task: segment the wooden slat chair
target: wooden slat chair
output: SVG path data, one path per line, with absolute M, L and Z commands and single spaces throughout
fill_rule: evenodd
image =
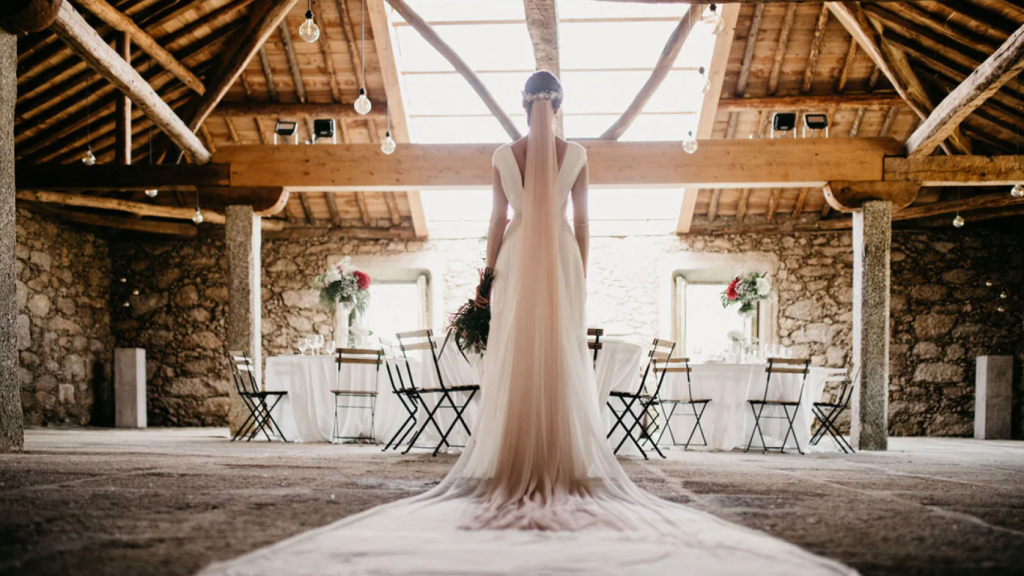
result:
M 373 390 L 354 390 L 350 381 L 348 387 L 344 386 L 342 380 L 342 372 L 344 365 L 374 365 L 375 369 L 379 371 L 381 360 L 381 351 L 377 350 L 350 348 L 338 348 L 335 354 L 338 374 L 337 389 L 330 390 L 334 396 L 334 423 L 331 441 L 341 440 L 368 441 L 373 442 L 375 438 L 375 432 L 374 423 L 377 394 L 375 378 Z M 342 436 L 338 419 L 339 408 L 348 408 L 358 410 L 369 410 L 371 415 L 370 432 L 369 436 Z M 343 398 L 352 403 L 340 405 L 339 401 Z
M 424 395 L 439 395 L 433 408 L 427 410 L 427 420 L 422 423 L 410 441 L 404 453 L 408 453 L 428 425 L 433 425 L 440 435 L 440 440 L 432 451 L 435 457 L 443 445 L 452 448 L 464 448 L 464 446 L 449 443 L 448 438 L 457 424 L 461 425 L 467 435 L 471 435 L 471 430 L 464 418 L 464 413 L 480 388 L 478 384 L 463 384 L 452 386 L 446 385 L 439 362 L 438 349 L 430 329 L 395 334 L 405 363 L 405 372 L 409 379 L 408 383 L 419 403 L 425 406 Z M 425 362 L 432 362 L 439 384 L 435 387 L 426 387 L 418 386 L 407 354 L 423 350 Z M 444 431 L 436 418 L 438 411 L 443 408 L 453 410 L 453 421 Z M 463 403 L 459 404 L 455 399 L 460 392 L 468 395 Z
M 655 371 L 661 371 L 663 376 L 667 374 L 685 374 L 686 384 L 686 393 L 667 398 L 662 393 L 660 401 L 662 406 L 669 405 L 665 418 L 665 428 L 659 436 L 659 445 L 665 432 L 669 433 L 672 446 L 683 446 L 686 451 L 691 444 L 695 433 L 699 432 L 703 444 L 694 444 L 698 446 L 708 446 L 707 439 L 702 427 L 701 420 L 706 409 L 711 399 L 694 398 L 692 386 L 692 369 L 687 358 L 670 358 L 655 364 Z M 684 417 L 693 416 L 695 420 L 694 425 L 684 444 L 680 444 L 675 437 L 671 427 L 672 418 L 677 417 Z M 684 406 L 684 410 L 677 415 L 676 411 L 680 406 Z
M 765 370 L 766 380 L 763 398 L 759 399 L 749 399 L 748 402 L 754 414 L 755 424 L 745 453 L 751 448 L 755 435 L 760 437 L 763 454 L 770 450 L 778 450 L 783 453 L 790 435 L 793 435 L 799 454 L 803 454 L 794 427 L 795 418 L 798 412 L 809 372 L 810 360 L 806 358 L 802 359 L 774 358 L 767 358 L 768 365 Z M 768 399 L 771 394 L 773 382 L 772 375 L 793 374 L 801 376 L 801 383 L 798 395 L 793 399 Z M 769 419 L 785 419 L 788 424 L 787 432 L 780 446 L 767 447 L 760 423 L 762 418 Z M 763 414 L 766 408 L 782 408 L 783 416 Z
M 831 383 L 840 383 L 839 391 L 834 400 L 815 402 L 812 407 L 812 411 L 819 426 L 809 442 L 813 445 L 817 445 L 826 433 L 830 435 L 843 453 L 855 453 L 854 449 L 838 430 L 837 423 L 839 418 L 847 409 L 851 401 L 854 390 L 860 375 L 860 366 L 852 375 L 849 370 L 839 372 L 831 374 L 825 378 L 826 388 Z
M 262 391 L 255 379 L 255 371 L 245 351 L 228 351 L 229 361 L 236 389 L 249 411 L 249 415 L 233 437 L 232 441 L 243 439 L 250 442 L 261 430 L 269 442 L 273 439 L 269 433 L 273 433 L 283 441 L 288 441 L 271 415 L 272 411 L 283 397 L 287 395 L 287 391 Z
M 607 405 L 616 419 L 606 437 L 610 439 L 617 428 L 622 427 L 625 431 L 625 435 L 613 451 L 617 454 L 628 438 L 637 448 L 645 460 L 649 458 L 641 443 L 646 442 L 664 459 L 655 437 L 658 433 L 658 412 L 657 407 L 660 403 L 660 391 L 665 375 L 663 371 L 660 375 L 654 368 L 655 364 L 670 359 L 676 343 L 666 340 L 654 339 L 652 348 L 648 355 L 648 361 L 644 370 L 639 387 L 636 391 L 611 391 Z M 621 412 L 617 411 L 612 401 L 613 397 L 617 399 L 625 406 Z M 625 421 L 627 417 L 631 420 L 628 427 Z M 639 431 L 635 436 L 633 431 L 639 427 Z
M 593 350 L 593 362 L 595 369 L 599 353 L 603 347 L 601 340 L 604 334 L 604 330 L 600 328 L 589 328 L 587 332 L 588 340 L 588 349 Z
M 407 417 L 382 450 L 386 451 L 390 448 L 397 449 L 411 432 L 416 429 L 418 406 L 418 398 L 414 389 L 406 384 L 401 364 L 406 360 L 398 356 L 394 343 L 386 339 L 380 338 L 382 361 L 389 379 L 392 391 L 399 400 L 407 413 Z

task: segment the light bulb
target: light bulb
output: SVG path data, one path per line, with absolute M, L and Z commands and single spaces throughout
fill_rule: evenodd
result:
M 192 218 L 192 222 L 197 225 L 201 224 L 205 220 L 199 208 L 197 206 L 195 213 Z
M 354 104 L 355 111 L 361 115 L 366 115 L 371 111 L 372 105 L 369 99 L 367 98 L 365 88 L 361 88 L 357 99 Z
M 121 283 L 126 283 L 127 281 L 128 280 L 124 277 L 120 278 L 120 280 Z
M 1006 299 L 1008 296 L 1008 294 L 1004 291 L 1002 291 L 999 296 L 1002 299 Z
M 319 27 L 314 23 L 312 11 L 306 11 L 306 20 L 299 26 L 299 35 L 306 43 L 313 43 L 317 41 L 320 35 Z
M 682 146 L 685 152 L 689 154 L 692 154 L 696 152 L 698 148 L 698 144 L 697 140 L 693 136 L 693 132 L 689 131 L 687 137 L 682 141 Z
M 139 295 L 140 293 L 138 289 L 134 289 L 132 292 L 133 295 Z
M 999 306 L 998 308 L 997 306 L 997 311 L 1001 313 L 1005 312 L 1005 308 L 1001 306 Z
M 955 228 L 961 228 L 965 225 L 965 221 L 963 217 L 958 214 L 957 214 L 952 223 Z
M 1024 185 L 1019 183 L 1014 185 L 1010 193 L 1013 198 L 1020 198 L 1024 197 Z
M 144 192 L 146 196 L 150 198 L 154 198 L 158 196 L 159 192 L 157 189 L 146 189 Z
M 724 21 L 717 11 L 717 7 L 715 4 L 711 4 L 708 11 L 702 16 L 702 22 L 707 25 L 712 26 L 712 35 L 719 35 L 724 29 L 725 24 Z
M 124 301 L 123 303 L 123 307 L 127 308 L 130 307 L 130 303 L 128 301 Z
M 90 147 L 82 156 L 81 160 L 85 165 L 90 166 L 95 165 L 97 160 Z
M 985 284 L 986 287 L 992 287 L 993 285 L 992 281 L 986 281 Z
M 710 80 L 706 74 L 706 71 L 704 67 L 700 67 L 699 70 L 700 75 L 703 81 L 701 92 L 705 94 L 709 93 L 711 89 L 711 85 Z
M 392 137 L 389 130 L 382 141 L 381 145 L 381 149 L 383 153 L 389 155 L 394 153 L 396 149 L 397 145 L 395 141 Z

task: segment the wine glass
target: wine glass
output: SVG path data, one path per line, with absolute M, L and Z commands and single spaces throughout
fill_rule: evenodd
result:
M 315 344 L 319 354 L 321 354 L 325 344 L 325 339 L 322 333 L 315 336 Z
M 327 350 L 330 355 L 334 355 L 336 351 L 336 345 L 334 340 L 328 340 L 326 343 L 326 348 Z
M 308 338 L 299 338 L 298 343 L 298 348 L 301 355 L 305 355 L 305 353 L 310 347 L 310 342 Z

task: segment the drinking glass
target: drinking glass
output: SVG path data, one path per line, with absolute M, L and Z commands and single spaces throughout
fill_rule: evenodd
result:
M 326 348 L 329 354 L 333 355 L 336 351 L 336 347 L 335 342 L 334 340 L 328 340 L 326 343 Z
M 305 353 L 310 347 L 310 342 L 308 338 L 300 338 L 298 341 L 298 348 L 301 355 L 305 355 Z
M 318 350 L 318 354 L 322 353 L 325 343 L 325 339 L 322 334 L 318 334 L 315 336 L 316 342 L 316 346 Z

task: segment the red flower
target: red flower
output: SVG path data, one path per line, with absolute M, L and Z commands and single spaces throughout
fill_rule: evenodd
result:
M 357 282 L 358 287 L 362 290 L 368 290 L 371 283 L 371 279 L 369 275 L 361 271 L 354 271 L 353 274 Z
M 738 282 L 739 284 L 740 279 L 736 277 L 729 285 L 726 290 L 726 295 L 729 301 L 736 300 L 738 297 L 738 293 L 736 289 Z

